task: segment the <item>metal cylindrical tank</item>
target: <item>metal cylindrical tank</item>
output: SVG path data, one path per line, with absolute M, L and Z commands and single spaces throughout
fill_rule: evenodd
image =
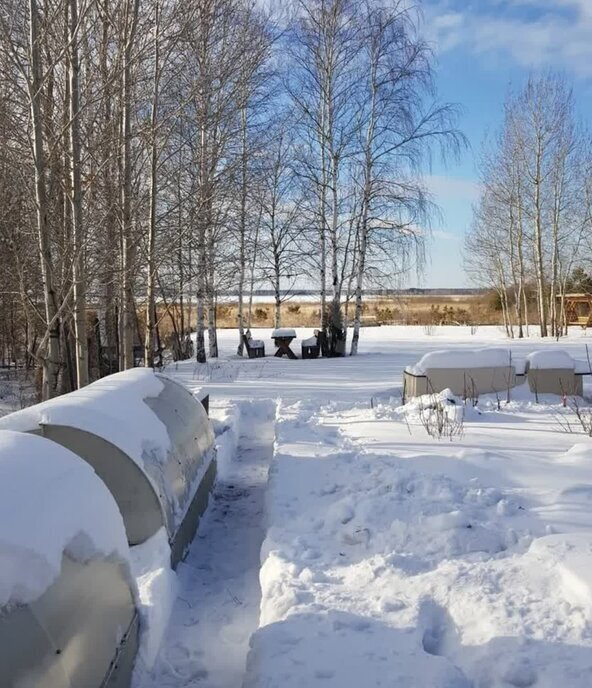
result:
M 0 684 L 6 688 L 120 688 L 129 684 L 138 644 L 138 625 L 125 531 L 119 510 L 110 492 L 87 464 L 68 450 L 46 439 L 29 434 L 0 430 L 0 622 Z
M 215 477 L 216 468 L 213 430 L 203 406 L 186 388 L 167 377 L 147 369 L 135 369 L 106 377 L 82 389 L 0 418 L 0 427 L 40 434 L 73 451 L 90 464 L 112 493 L 121 511 L 130 545 L 141 544 L 165 525 L 171 542 L 172 562 L 176 564 L 193 537 L 200 517 L 207 505 L 209 492 Z

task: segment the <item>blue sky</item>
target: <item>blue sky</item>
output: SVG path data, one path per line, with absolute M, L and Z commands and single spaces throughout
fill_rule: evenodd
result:
M 471 221 L 472 205 L 479 195 L 478 174 L 474 162 L 485 136 L 495 133 L 500 124 L 504 99 L 510 85 L 518 88 L 530 75 L 551 68 L 560 71 L 573 86 L 580 118 L 592 125 L 592 0 L 424 0 L 424 33 L 433 44 L 437 58 L 437 84 L 441 100 L 459 103 L 462 108 L 460 127 L 468 138 L 471 146 L 458 163 L 450 162 L 445 166 L 436 161 L 426 182 L 442 212 L 441 221 L 434 220 L 428 263 L 422 280 L 412 279 L 409 286 L 444 287 L 460 287 L 469 284 L 463 272 L 461 252 L 464 234 Z

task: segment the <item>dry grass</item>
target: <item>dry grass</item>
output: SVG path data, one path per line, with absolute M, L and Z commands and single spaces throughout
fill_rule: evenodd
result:
M 501 314 L 494 309 L 489 298 L 483 295 L 443 296 L 418 295 L 417 296 L 373 298 L 364 303 L 363 320 L 365 324 L 435 325 L 446 324 L 473 325 L 501 324 Z M 320 319 L 320 302 L 291 300 L 281 305 L 281 325 L 287 327 L 318 327 Z M 251 327 L 273 327 L 275 308 L 272 301 L 254 304 L 251 323 Z M 236 303 L 229 302 L 217 306 L 217 327 L 222 328 L 236 328 L 238 319 L 238 308 Z M 170 320 L 165 315 L 160 324 L 161 334 L 170 330 Z M 347 308 L 349 318 L 353 317 L 354 305 L 350 303 Z M 192 326 L 195 326 L 195 308 L 191 312 Z

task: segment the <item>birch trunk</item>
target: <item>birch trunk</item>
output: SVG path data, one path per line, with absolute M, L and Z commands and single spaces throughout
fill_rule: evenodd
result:
M 215 292 L 212 285 L 213 283 L 213 273 L 210 273 L 210 285 L 208 289 L 208 346 L 210 358 L 218 358 L 217 326 L 216 311 L 216 299 Z
M 536 155 L 536 176 L 534 180 L 535 194 L 534 202 L 535 206 L 534 231 L 535 255 L 535 266 L 540 324 L 540 331 L 541 337 L 546 337 L 548 333 L 547 326 L 547 304 L 545 290 L 544 261 L 543 252 L 543 225 L 542 210 L 541 187 L 541 177 L 542 157 L 541 144 L 539 140 Z
M 123 368 L 128 369 L 134 366 L 133 346 L 136 315 L 133 295 L 134 277 L 133 273 L 136 253 L 136 243 L 133 236 L 132 219 L 132 163 L 131 140 L 132 76 L 132 54 L 138 18 L 139 0 L 127 0 L 125 11 L 125 41 L 123 62 L 122 110 L 123 161 L 122 208 L 122 332 L 121 343 Z
M 277 329 L 281 327 L 281 293 L 280 289 L 281 285 L 280 262 L 280 258 L 277 251 L 277 247 L 274 245 L 274 278 L 273 282 L 274 286 L 275 315 L 274 320 L 274 327 Z
M 326 300 L 326 267 L 327 257 L 326 234 L 326 196 L 327 180 L 325 138 L 325 104 L 321 103 L 320 127 L 319 138 L 321 153 L 321 184 L 319 196 L 319 228 L 320 250 L 320 323 L 321 330 L 325 330 L 327 325 Z
M 253 250 L 250 265 L 249 303 L 248 305 L 247 328 L 250 329 L 252 322 L 253 300 L 255 280 L 255 271 L 259 239 L 259 234 L 262 212 L 262 207 L 261 205 L 259 212 L 253 240 Z
M 362 201 L 358 258 L 358 266 L 356 283 L 354 324 L 351 349 L 352 356 L 357 354 L 362 313 L 363 284 L 366 266 L 366 260 L 368 240 L 368 218 L 371 200 L 373 169 L 372 147 L 374 138 L 376 118 L 377 77 L 377 62 L 373 59 L 370 78 L 371 101 L 365 145 L 365 161 L 363 195 Z
M 200 139 L 200 161 L 199 206 L 197 222 L 198 228 L 198 282 L 196 298 L 197 302 L 196 345 L 196 360 L 202 363 L 206 361 L 204 321 L 205 311 L 206 287 L 207 253 L 206 237 L 208 220 L 206 216 L 208 201 L 208 193 L 206 189 L 207 170 L 206 149 L 206 133 L 205 124 L 202 124 Z
M 244 345 L 243 341 L 244 331 L 244 290 L 246 267 L 246 257 L 245 253 L 246 241 L 246 213 L 247 191 L 247 117 L 246 108 L 243 108 L 241 114 L 241 189 L 240 208 L 239 231 L 239 265 L 238 288 L 238 317 L 239 343 L 237 349 L 237 354 L 242 357 Z
M 516 296 L 517 303 L 521 303 L 518 313 L 519 323 L 519 338 L 524 338 L 524 325 L 526 321 L 527 336 L 528 332 L 526 305 L 525 280 L 524 247 L 524 232 L 522 212 L 522 198 L 520 181 L 518 185 L 517 210 L 518 217 L 517 220 L 517 228 L 518 232 L 517 237 L 518 275 L 518 292 Z
M 146 367 L 154 367 L 155 332 L 156 314 L 155 294 L 156 248 L 156 218 L 158 183 L 157 175 L 158 169 L 157 140 L 156 142 L 159 101 L 160 57 L 160 11 L 158 0 L 155 7 L 154 41 L 153 89 L 150 119 L 151 148 L 150 153 L 150 186 L 147 261 L 147 269 L 148 273 L 146 301 L 146 323 L 144 347 L 144 358 Z
M 209 220 L 208 224 L 209 228 L 208 244 L 207 249 L 208 253 L 207 258 L 207 302 L 208 324 L 208 348 L 210 358 L 218 358 L 217 328 L 216 305 L 216 280 L 215 259 L 216 243 L 211 218 L 211 204 L 208 216 Z
M 74 254 L 73 261 L 73 312 L 75 344 L 76 378 L 78 389 L 89 383 L 88 345 L 86 316 L 85 239 L 84 241 L 81 172 L 80 130 L 79 73 L 78 38 L 78 0 L 69 0 L 70 83 L 70 156 L 72 223 L 73 247 Z
M 60 324 L 53 275 L 53 269 L 46 189 L 46 170 L 43 140 L 42 101 L 42 71 L 39 41 L 40 41 L 38 7 L 37 0 L 29 0 L 30 21 L 29 45 L 31 65 L 31 81 L 29 85 L 29 93 L 33 134 L 33 151 L 35 174 L 35 189 L 37 220 L 38 245 L 43 286 L 47 341 L 42 362 L 42 399 L 48 399 L 56 395 L 60 365 Z
M 196 337 L 195 352 L 196 360 L 201 363 L 206 363 L 205 340 L 205 326 L 204 322 L 205 310 L 206 274 L 205 237 L 201 237 L 201 231 L 198 240 L 198 273 L 196 299 Z

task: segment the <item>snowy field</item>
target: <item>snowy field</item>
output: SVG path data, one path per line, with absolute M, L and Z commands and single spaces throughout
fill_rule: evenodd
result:
M 269 329 L 252 332 L 266 343 L 266 359 L 237 359 L 237 332 L 220 332 L 221 359 L 201 366 L 190 360 L 165 371 L 191 388 L 208 390 L 218 438 L 221 470 L 212 503 L 186 560 L 178 569 L 178 595 L 160 653 L 152 670 L 136 671 L 135 687 L 284 688 L 294 687 L 517 688 L 592 687 L 592 440 L 575 424 L 566 432 L 568 412 L 559 397 L 543 396 L 537 404 L 525 385 L 511 391 L 511 402 L 488 395 L 463 408 L 455 436 L 441 440 L 427 434 L 418 404 L 401 405 L 402 371 L 428 352 L 445 348 L 510 347 L 517 361 L 539 348 L 566 349 L 575 359 L 587 360 L 587 334 L 576 330 L 564 341 L 508 341 L 497 328 L 438 328 L 428 337 L 421 327 L 364 328 L 358 357 L 329 360 L 274 359 Z

